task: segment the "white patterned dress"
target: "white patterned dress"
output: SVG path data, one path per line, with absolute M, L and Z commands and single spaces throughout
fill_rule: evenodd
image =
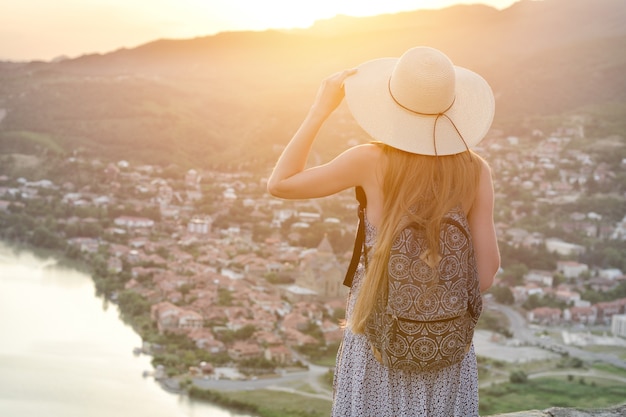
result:
M 380 364 L 374 357 L 364 335 L 355 335 L 347 328 L 337 356 L 337 363 L 334 384 L 334 398 L 332 412 L 332 417 L 465 417 L 478 416 L 478 375 L 476 359 L 473 345 L 462 362 L 439 371 L 420 373 L 413 373 L 392 370 Z M 364 273 L 363 257 L 354 277 L 347 303 L 347 318 L 351 315 Z M 366 243 L 369 253 L 375 240 L 376 230 L 368 221 L 365 215 Z

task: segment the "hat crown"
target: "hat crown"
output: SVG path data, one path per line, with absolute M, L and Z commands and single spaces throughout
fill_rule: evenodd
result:
M 389 81 L 389 90 L 394 100 L 401 106 L 411 111 L 422 114 L 433 115 L 443 113 L 451 106 L 455 99 L 455 71 L 452 63 L 446 55 L 435 49 L 427 47 L 415 47 L 404 53 L 397 62 Z

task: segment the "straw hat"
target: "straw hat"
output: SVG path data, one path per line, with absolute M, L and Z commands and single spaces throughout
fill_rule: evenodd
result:
M 385 58 L 369 61 L 360 65 L 356 73 L 345 80 L 345 97 L 350 110 L 357 122 L 373 139 L 408 152 L 426 155 L 450 155 L 460 153 L 476 145 L 484 138 L 493 120 L 495 105 L 493 93 L 487 82 L 479 75 L 467 69 L 453 65 L 449 58 L 438 50 L 428 47 L 415 47 L 407 51 L 399 58 Z

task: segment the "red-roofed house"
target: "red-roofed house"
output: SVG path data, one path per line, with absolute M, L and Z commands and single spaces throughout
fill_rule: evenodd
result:
M 557 308 L 544 307 L 540 307 L 534 309 L 528 313 L 528 320 L 532 322 L 538 323 L 549 324 L 554 324 L 559 322 L 561 318 L 561 310 Z
M 255 343 L 244 341 L 236 341 L 233 346 L 228 349 L 228 355 L 234 360 L 240 360 L 260 357 L 263 353 L 260 346 Z
M 574 322 L 588 324 L 592 324 L 596 322 L 597 315 L 597 311 L 594 305 L 590 307 L 572 307 L 564 311 L 564 320 Z
M 612 316 L 618 314 L 622 314 L 626 312 L 626 298 L 622 298 L 624 299 L 620 299 L 608 302 L 601 302 L 594 305 L 597 311 L 597 319 L 605 323 L 606 324 L 610 324 Z

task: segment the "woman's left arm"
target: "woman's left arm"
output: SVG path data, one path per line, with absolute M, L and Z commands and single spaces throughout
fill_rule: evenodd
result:
M 500 256 L 496 234 L 494 220 L 494 191 L 490 168 L 484 160 L 481 160 L 482 168 L 477 195 L 468 217 L 476 258 L 481 292 L 488 290 L 493 283 L 496 274 L 500 266 Z

